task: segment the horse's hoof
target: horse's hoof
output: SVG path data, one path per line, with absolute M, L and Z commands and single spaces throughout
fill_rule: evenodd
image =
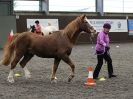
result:
M 1 59 L 0 64 L 1 67 L 3 65 L 3 61 Z
M 8 77 L 7 81 L 11 83 L 14 83 L 15 82 L 13 77 Z
M 57 83 L 57 77 L 53 78 L 51 78 L 51 83 Z
M 70 75 L 68 78 L 68 82 L 72 82 L 71 81 L 74 77 L 74 75 Z
M 51 83 L 57 83 L 57 80 L 53 79 L 55 80 L 51 80 Z
M 72 78 L 68 78 L 68 82 L 71 82 Z
M 27 79 L 30 79 L 31 78 L 31 74 L 29 74 L 25 75 L 26 80 Z

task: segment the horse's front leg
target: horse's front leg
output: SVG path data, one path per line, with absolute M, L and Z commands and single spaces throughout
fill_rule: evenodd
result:
M 60 62 L 61 59 L 57 58 L 55 58 L 54 61 L 54 66 L 53 66 L 51 78 L 51 82 L 58 82 L 56 81 L 57 79 L 55 75 L 58 68 L 58 66 Z
M 69 82 L 73 79 L 75 72 L 75 66 L 73 62 L 71 60 L 68 55 L 66 55 L 62 57 L 62 60 L 68 64 L 71 68 L 71 72 L 72 71 L 69 77 L 68 78 L 68 82 Z

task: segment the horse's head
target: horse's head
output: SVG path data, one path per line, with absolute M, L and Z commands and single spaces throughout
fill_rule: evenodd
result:
M 80 29 L 85 32 L 90 33 L 92 34 L 90 35 L 94 35 L 98 33 L 96 31 L 87 18 L 86 15 L 82 15 L 78 18 L 81 18 L 82 23 Z
M 34 33 L 36 29 L 35 30 L 35 25 L 31 26 L 30 24 L 30 32 L 33 32 Z

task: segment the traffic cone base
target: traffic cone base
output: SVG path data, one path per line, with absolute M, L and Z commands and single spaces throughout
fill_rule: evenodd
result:
M 95 86 L 97 84 L 95 83 L 85 83 L 86 86 Z
M 93 75 L 93 71 L 92 67 L 89 67 L 88 70 L 89 71 L 87 80 L 86 81 L 84 84 L 88 86 L 95 86 L 97 84 L 94 82 Z
M 86 83 L 85 84 L 85 85 L 92 86 L 96 85 L 96 83 L 95 83 L 93 78 L 88 78 Z

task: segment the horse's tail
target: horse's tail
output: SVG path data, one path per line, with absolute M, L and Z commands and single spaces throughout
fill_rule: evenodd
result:
M 8 66 L 9 65 L 11 60 L 14 53 L 15 43 L 15 41 L 16 37 L 20 34 L 15 34 L 13 38 L 12 42 L 7 41 L 7 42 L 4 47 L 4 51 L 3 58 L 0 62 L 0 65 L 3 65 Z

